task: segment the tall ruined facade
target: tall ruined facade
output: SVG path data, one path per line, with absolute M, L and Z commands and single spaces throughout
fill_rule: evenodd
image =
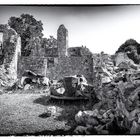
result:
M 58 52 L 59 56 L 63 56 L 67 55 L 68 43 L 68 31 L 63 24 L 61 25 L 60 25 L 57 31 L 57 42 Z
M 27 57 L 21 57 L 19 61 L 19 65 L 18 73 L 19 77 L 21 77 L 25 70 L 30 70 L 38 74 L 40 74 L 44 76 L 46 76 L 50 79 L 57 80 L 62 78 L 65 76 L 70 76 L 80 74 L 80 75 L 84 75 L 88 82 L 92 84 L 93 82 L 93 61 L 92 54 L 89 50 L 88 48 L 82 46 L 80 47 L 68 47 L 68 31 L 65 27 L 64 25 L 60 25 L 57 31 L 57 41 L 56 45 L 54 45 L 44 48 L 39 52 L 41 54 L 36 55 L 35 50 L 33 50 L 34 53 L 31 53 L 31 55 Z
M 18 59 L 20 55 L 21 49 L 21 39 L 19 35 L 17 34 L 15 30 L 11 28 L 7 25 L 1 24 L 0 27 L 0 67 L 5 70 L 6 70 L 7 74 L 11 79 L 16 80 L 17 78 L 18 61 L 20 59 Z
M 60 25 L 57 31 L 57 42 L 58 56 L 54 55 L 51 56 L 53 57 L 47 56 L 48 58 L 45 60 L 47 61 L 46 76 L 50 78 L 51 79 L 60 79 L 64 77 L 65 76 L 80 75 L 84 75 L 88 81 L 88 82 L 92 84 L 93 82 L 93 63 L 92 54 L 89 50 L 88 48 L 82 46 L 80 47 L 68 47 L 68 31 L 65 27 L 64 25 Z M 52 64 L 50 67 L 50 63 Z M 51 62 L 50 60 L 51 58 Z

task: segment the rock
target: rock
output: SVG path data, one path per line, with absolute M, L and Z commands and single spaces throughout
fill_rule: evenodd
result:
M 97 109 L 96 109 L 92 111 L 89 110 L 85 111 L 82 112 L 86 114 L 85 115 L 89 116 L 89 117 L 93 116 L 91 117 L 97 117 L 98 113 L 99 113 Z
M 130 112 L 129 116 L 128 120 L 129 118 L 129 121 L 131 121 L 135 120 L 137 114 L 138 116 L 140 113 L 140 109 L 138 108 L 136 109 L 134 109 L 134 110 Z
M 98 121 L 97 118 L 101 118 L 101 116 L 99 114 L 98 110 L 96 109 L 93 111 L 88 111 L 90 110 L 86 111 L 82 111 L 84 112 L 80 111 L 75 115 L 75 121 L 78 123 L 76 124 L 85 125 L 90 125 L 94 126 L 98 125 Z
M 105 84 L 106 83 L 110 83 L 111 81 L 110 77 L 106 76 L 105 75 L 102 79 L 102 83 Z
M 102 115 L 105 119 L 109 117 L 110 114 L 111 116 L 111 110 L 108 110 Z
M 100 110 L 100 114 L 103 115 L 106 111 L 107 110 L 101 109 Z
M 97 133 L 100 135 L 108 135 L 109 133 L 109 131 L 107 130 L 101 130 Z
M 130 130 L 130 134 L 140 134 L 140 125 L 135 121 L 133 121 L 132 126 Z
M 77 123 L 78 124 L 82 123 L 83 121 L 84 123 L 84 119 L 82 115 L 84 114 L 82 113 L 84 112 L 80 111 L 75 115 L 75 120 Z
M 82 126 L 77 126 L 75 130 L 74 131 L 75 134 L 90 134 L 90 133 L 87 129 L 89 128 Z
M 46 109 L 48 109 L 48 111 L 50 111 L 52 115 L 55 115 L 57 112 L 57 107 L 55 106 L 50 106 Z
M 95 118 L 90 117 L 90 119 L 89 117 L 86 121 L 86 126 L 89 125 L 93 126 L 93 127 L 98 125 L 99 123 L 97 119 Z
M 140 80 L 134 80 L 133 83 L 135 86 L 139 86 L 140 84 Z
M 45 77 L 43 77 L 42 80 L 42 84 L 48 86 L 50 85 L 50 81 L 49 78 Z
M 32 87 L 31 86 L 30 84 L 26 84 L 24 87 L 24 90 L 28 90 Z

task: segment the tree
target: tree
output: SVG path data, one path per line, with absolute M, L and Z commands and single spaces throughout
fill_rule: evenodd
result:
M 27 14 L 24 14 L 20 15 L 20 17 L 10 17 L 10 19 L 8 21 L 9 26 L 12 28 L 20 35 L 21 39 L 21 52 L 22 56 L 29 56 L 31 52 L 32 49 L 37 46 L 38 47 L 42 46 L 41 45 L 41 44 L 43 33 L 42 34 L 43 29 L 43 25 L 41 21 L 37 21 L 32 15 Z
M 42 47 L 45 48 L 56 48 L 57 46 L 57 40 L 52 36 L 48 37 L 50 38 L 43 38 L 42 41 Z
M 133 50 L 131 49 L 136 49 L 137 51 L 137 46 L 139 46 L 139 44 L 136 40 L 132 39 L 129 39 L 125 41 L 126 42 L 122 44 L 119 48 L 116 53 L 121 52 L 125 52 Z
M 128 39 L 130 40 L 126 40 L 125 43 L 122 44 L 116 52 L 116 53 L 123 52 L 127 53 L 127 56 L 131 59 L 137 64 L 139 64 L 140 62 L 140 55 L 139 57 L 140 53 L 140 45 L 137 41 L 133 39 Z

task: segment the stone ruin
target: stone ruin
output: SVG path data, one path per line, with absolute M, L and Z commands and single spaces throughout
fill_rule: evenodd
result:
M 18 63 L 18 59 L 20 55 L 21 45 L 21 40 L 19 35 L 17 34 L 15 30 L 11 28 L 7 25 L 2 25 L 1 23 L 0 28 L 0 69 L 1 73 L 0 78 L 0 84 L 3 85 L 9 85 L 13 83 L 17 80 L 17 75 Z
M 0 60 L 1 68 L 7 72 L 10 79 L 17 80 L 15 79 L 20 79 L 25 71 L 28 70 L 35 72 L 37 74 L 48 77 L 49 79 L 56 80 L 63 78 L 65 76 L 79 75 L 83 75 L 86 78 L 89 83 L 93 84 L 93 83 L 97 82 L 96 73 L 96 68 L 94 68 L 98 65 L 105 67 L 111 74 L 114 69 L 113 59 L 108 55 L 106 54 L 92 54 L 89 49 L 84 46 L 70 47 L 69 48 L 68 41 L 68 30 L 66 29 L 64 25 L 60 25 L 57 31 L 57 42 L 51 46 L 44 48 L 40 47 L 32 49 L 31 55 L 27 56 L 22 56 L 21 53 L 21 39 L 19 35 L 12 29 L 7 25 L 1 25 L 0 28 Z M 116 64 L 121 62 L 119 62 L 121 58 L 120 55 L 116 55 L 118 56 L 115 56 L 115 60 Z M 102 62 L 101 60 L 102 57 Z
M 99 61 L 95 59 L 100 59 L 99 54 L 95 56 L 91 53 L 89 49 L 84 46 L 70 47 L 68 45 L 68 31 L 65 27 L 64 25 L 60 25 L 57 31 L 57 42 L 56 44 L 49 47 L 43 48 L 41 47 L 37 49 L 36 48 L 32 49 L 32 50 L 31 54 L 27 57 L 23 56 L 21 56 L 21 39 L 19 35 L 12 29 L 9 26 L 5 25 L 1 25 L 0 28 L 0 53 L 1 67 L 9 74 L 7 74 L 12 80 L 20 79 L 25 71 L 28 70 L 35 72 L 37 74 L 48 77 L 49 79 L 56 80 L 63 78 L 65 76 L 79 75 L 83 75 L 87 80 L 89 83 L 93 84 L 95 78 L 96 73 L 95 72 L 95 67 L 98 62 Z M 113 70 L 113 65 L 112 58 L 108 57 L 109 56 L 105 54 L 101 54 L 104 56 L 100 56 L 104 59 L 102 63 L 106 63 L 106 68 L 109 68 Z M 117 59 L 121 58 L 116 56 L 116 61 L 120 61 Z M 7 51 L 6 49 L 10 50 L 12 51 Z
M 65 76 L 70 76 L 79 74 L 85 76 L 85 77 L 89 83 L 92 83 L 93 81 L 93 61 L 92 54 L 89 50 L 88 48 L 82 46 L 80 47 L 68 47 L 68 31 L 65 27 L 64 25 L 60 25 L 57 31 L 57 46 L 54 46 L 49 48 L 47 47 L 44 49 L 41 48 L 40 53 L 40 54 L 35 52 L 35 50 L 32 51 L 34 51 L 30 56 L 26 57 L 20 57 L 18 63 L 18 74 L 19 78 L 21 77 L 25 70 L 30 70 L 38 74 L 45 76 L 47 76 L 49 79 L 56 80 L 63 78 Z

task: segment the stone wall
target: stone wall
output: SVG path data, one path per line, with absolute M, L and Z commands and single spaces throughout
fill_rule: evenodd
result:
M 60 79 L 64 77 L 65 76 L 69 76 L 78 75 L 76 74 L 84 75 L 88 82 L 92 84 L 93 82 L 93 62 L 92 57 L 89 56 L 77 57 L 70 56 L 70 57 L 65 56 L 63 57 L 58 58 L 58 62 L 56 61 L 54 66 L 47 69 L 47 71 L 46 76 L 50 78 L 51 79 Z
M 20 78 L 21 77 L 25 70 L 30 70 L 36 73 L 37 74 L 41 74 L 42 76 L 46 76 L 50 79 L 57 80 L 62 78 L 65 76 L 70 76 L 79 74 L 80 75 L 84 75 L 88 82 L 92 84 L 93 82 L 93 62 L 92 55 L 88 48 L 81 46 L 83 47 L 74 47 L 68 48 L 68 32 L 64 25 L 60 25 L 57 32 L 57 48 L 56 46 L 51 48 L 45 49 L 48 51 L 43 50 L 39 49 L 39 50 L 35 49 L 33 51 L 30 56 L 26 57 L 22 57 L 20 58 L 18 66 L 19 66 L 18 70 L 18 74 Z
M 16 46 L 12 60 L 9 66 L 9 71 L 12 77 L 12 78 L 16 80 L 18 76 L 17 72 L 18 68 L 18 64 L 19 58 L 21 55 L 21 40 L 20 36 L 17 35 L 17 41 Z
M 89 49 L 83 46 L 79 46 L 81 47 L 71 47 L 67 49 L 68 55 L 69 56 L 80 57 L 88 55 L 92 55 Z
M 84 75 L 88 82 L 92 84 L 93 82 L 93 60 L 91 56 L 87 55 L 88 56 L 76 57 L 71 56 L 51 57 L 23 57 L 19 59 L 19 65 L 18 72 L 19 78 L 21 77 L 25 70 L 30 70 L 36 73 L 36 74 L 40 74 L 44 76 L 46 76 L 50 79 L 57 80 L 62 78 L 65 76 L 70 76 L 80 74 L 80 75 Z
M 61 25 L 60 25 L 57 31 L 57 40 L 58 54 L 59 56 L 63 56 L 67 55 L 68 41 L 68 31 L 63 24 Z
M 7 25 L 0 24 L 0 31 L 2 35 L 2 40 L 1 38 L 2 43 L 0 44 L 2 44 L 0 50 L 1 54 L 0 52 L 0 61 L 1 59 L 0 65 L 2 65 L 6 70 L 8 75 L 9 73 L 9 77 L 11 77 L 11 79 L 16 80 L 17 78 L 17 65 L 18 57 L 20 54 L 21 46 L 21 42 L 20 37 L 16 32 L 15 30 L 11 28 Z
M 18 78 L 21 78 L 22 74 L 26 71 L 24 70 L 30 70 L 36 73 L 37 74 L 41 74 L 39 75 L 45 76 L 45 62 L 46 62 L 44 57 L 34 56 L 30 56 L 26 57 L 19 57 L 18 66 Z

